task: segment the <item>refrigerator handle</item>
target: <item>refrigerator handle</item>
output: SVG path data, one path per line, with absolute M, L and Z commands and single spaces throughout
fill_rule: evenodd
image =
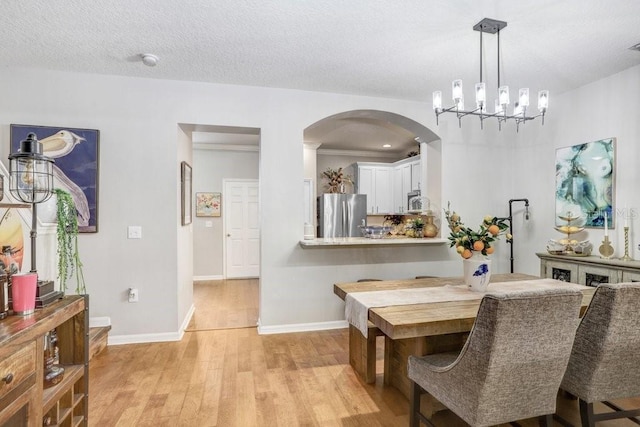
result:
M 343 199 L 343 210 L 342 208 L 343 216 L 343 231 L 344 237 L 348 237 L 349 232 L 348 228 L 349 220 L 349 210 L 348 212 L 349 204 L 345 201 Z

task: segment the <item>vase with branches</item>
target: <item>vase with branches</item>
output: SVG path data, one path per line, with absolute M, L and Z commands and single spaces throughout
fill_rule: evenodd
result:
M 56 189 L 55 193 L 57 197 L 57 231 L 56 229 L 58 248 L 57 247 L 58 263 L 58 277 L 60 281 L 60 286 L 62 290 L 67 290 L 67 282 L 75 273 L 76 281 L 76 288 L 75 290 L 77 294 L 86 294 L 86 287 L 78 247 L 78 225 L 76 208 L 73 200 L 70 194 L 64 190 Z
M 328 181 L 326 187 L 329 193 L 344 193 L 346 184 L 352 184 L 353 182 L 352 177 L 344 173 L 342 167 L 335 170 L 331 168 L 327 168 L 322 174 L 322 177 Z

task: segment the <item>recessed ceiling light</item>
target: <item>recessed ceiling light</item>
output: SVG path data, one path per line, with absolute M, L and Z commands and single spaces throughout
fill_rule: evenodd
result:
M 391 148 L 391 144 L 385 144 L 384 143 L 383 148 Z
M 144 64 L 151 67 L 156 66 L 159 60 L 158 56 L 151 54 L 141 54 L 141 59 L 143 63 Z

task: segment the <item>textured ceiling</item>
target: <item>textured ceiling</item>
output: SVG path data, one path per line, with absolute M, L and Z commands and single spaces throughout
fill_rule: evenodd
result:
M 354 94 L 425 101 L 430 102 L 432 90 L 442 89 L 446 100 L 449 96 L 451 80 L 462 77 L 469 100 L 473 85 L 479 78 L 479 33 L 472 30 L 474 24 L 486 17 L 507 21 L 508 25 L 501 33 L 501 81 L 513 88 L 529 87 L 533 95 L 542 88 L 551 90 L 550 114 L 553 107 L 553 96 L 640 63 L 640 52 L 628 49 L 640 41 L 640 0 L 455 0 L 272 0 L 221 1 L 201 0 L 110 0 L 99 2 L 92 0 L 13 0 L 2 2 L 0 18 L 0 66 L 37 68 L 165 79 L 211 82 Z M 496 55 L 495 36 L 484 35 L 484 77 L 490 94 L 496 87 Z M 145 67 L 140 60 L 140 53 L 152 53 L 160 57 L 157 67 Z

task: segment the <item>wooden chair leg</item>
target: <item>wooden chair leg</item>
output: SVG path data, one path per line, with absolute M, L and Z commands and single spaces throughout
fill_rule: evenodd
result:
M 539 425 L 542 427 L 552 427 L 553 425 L 553 414 L 548 414 L 539 417 Z
M 420 397 L 422 393 L 421 387 L 415 382 L 411 381 L 412 385 L 410 393 L 410 427 L 419 427 L 420 420 L 418 415 L 420 412 Z
M 588 403 L 581 399 L 579 399 L 579 403 L 581 422 L 582 427 L 595 427 L 593 403 Z

